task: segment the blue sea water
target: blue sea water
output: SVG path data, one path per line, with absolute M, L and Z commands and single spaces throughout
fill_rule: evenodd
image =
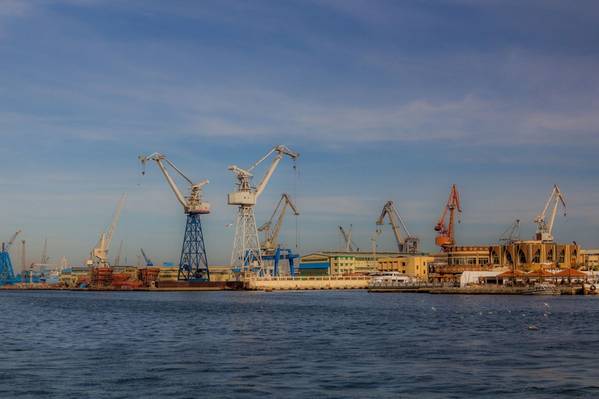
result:
M 506 398 L 599 397 L 599 297 L 474 296 L 411 294 L 372 294 L 362 291 L 291 292 L 129 293 L 46 291 L 4 291 L 0 293 L 0 398 L 151 398 L 262 397 L 291 398 L 502 397 Z

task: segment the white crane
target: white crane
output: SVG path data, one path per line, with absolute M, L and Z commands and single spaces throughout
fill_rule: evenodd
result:
M 504 245 L 508 245 L 520 240 L 520 220 L 516 219 L 502 234 L 498 241 Z
M 542 211 L 534 220 L 537 225 L 537 231 L 534 239 L 549 242 L 554 241 L 554 238 L 552 234 L 554 223 L 559 205 L 561 204 L 564 209 L 564 216 L 566 216 L 566 203 L 563 195 L 558 186 L 554 185 L 549 197 Z M 546 221 L 547 213 L 551 207 L 551 211 L 548 222 Z
M 126 200 L 126 194 L 123 194 L 120 199 L 115 210 L 112 221 L 107 231 L 101 233 L 98 243 L 91 251 L 91 259 L 86 263 L 90 266 L 109 267 L 108 258 L 108 253 L 113 236 L 119 221 L 121 212 Z
M 175 195 L 178 201 L 182 206 L 186 214 L 206 214 L 210 213 L 210 207 L 209 203 L 202 201 L 202 188 L 210 182 L 207 180 L 203 180 L 197 183 L 194 183 L 163 154 L 156 152 L 148 156 L 138 156 L 143 168 L 142 174 L 145 174 L 145 164 L 150 160 L 155 161 L 163 174 L 168 184 Z M 173 170 L 189 183 L 190 187 L 189 194 L 187 197 L 184 196 L 167 170 L 164 163 L 168 164 Z
M 419 239 L 416 237 L 411 235 L 407 227 L 396 208 L 393 201 L 388 201 L 384 206 L 380 215 L 376 222 L 377 230 L 373 239 L 373 247 L 376 246 L 376 239 L 382 232 L 382 227 L 384 224 L 385 217 L 387 217 L 392 228 L 398 248 L 399 253 L 417 253 L 419 250 Z M 406 235 L 405 239 L 402 239 L 401 232 L 402 228 Z
M 144 168 L 141 173 L 145 175 L 145 165 L 148 160 L 154 160 L 162 172 L 167 182 L 187 216 L 186 225 L 180 259 L 178 277 L 179 280 L 199 280 L 210 281 L 208 264 L 200 216 L 201 215 L 210 213 L 210 204 L 202 200 L 203 187 L 210 182 L 206 179 L 195 183 L 189 178 L 168 159 L 162 154 L 157 152 L 147 156 L 140 156 L 139 158 Z M 181 177 L 189 184 L 189 194 L 184 196 L 169 173 L 166 168 L 165 163 L 169 166 Z
M 265 252 L 272 252 L 279 246 L 279 236 L 283 221 L 288 207 L 292 210 L 294 215 L 298 217 L 299 213 L 295 205 L 287 193 L 283 193 L 273 213 L 267 222 L 266 222 L 257 229 L 264 234 L 264 239 L 261 244 L 261 250 Z M 273 229 L 273 222 L 276 216 L 276 222 Z
M 350 223 L 349 231 L 348 229 L 347 233 L 343 227 L 339 225 L 338 227 L 344 241 L 345 247 L 345 251 L 348 252 L 353 252 L 355 244 L 352 239 L 353 226 Z
M 228 194 L 228 204 L 239 206 L 238 212 L 235 235 L 231 259 L 231 268 L 247 271 L 250 267 L 256 269 L 259 273 L 263 273 L 260 244 L 256 224 L 254 210 L 257 200 L 265 189 L 271 177 L 281 160 L 286 155 L 295 160 L 299 155 L 281 144 L 274 147 L 265 155 L 247 169 L 243 169 L 231 164 L 228 169 L 236 175 L 237 181 L 236 186 L 237 190 Z M 252 171 L 275 152 L 276 155 L 259 184 L 255 187 L 251 186 Z

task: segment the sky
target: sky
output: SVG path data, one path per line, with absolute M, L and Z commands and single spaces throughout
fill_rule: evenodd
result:
M 454 182 L 462 196 L 463 213 L 455 235 L 460 245 L 484 245 L 495 242 L 516 217 L 521 220 L 523 238 L 534 235 L 534 219 L 546 201 L 553 184 L 559 184 L 567 200 L 567 216 L 558 215 L 554 233 L 561 242 L 575 241 L 588 248 L 599 247 L 599 23 L 599 5 L 596 1 L 508 0 L 368 1 L 350 0 L 256 1 L 49 0 L 0 0 L 0 184 L 0 239 L 7 240 L 18 228 L 27 242 L 27 263 L 38 261 L 46 238 L 51 262 L 66 256 L 73 265 L 83 262 L 107 225 L 122 192 L 128 197 L 110 252 L 112 259 L 121 240 L 129 263 L 135 263 L 142 246 L 155 262 L 178 262 L 185 216 L 154 164 L 141 176 L 137 155 L 160 151 L 195 181 L 210 179 L 203 194 L 214 210 L 202 219 L 210 264 L 228 264 L 232 247 L 236 209 L 226 204 L 226 194 L 235 187 L 229 164 L 247 167 L 279 143 L 301 153 L 294 170 L 292 160 L 284 158 L 256 207 L 257 224 L 266 221 L 283 191 L 293 196 L 301 216 L 287 218 L 282 235 L 283 243 L 301 253 L 342 247 L 338 225 L 353 226 L 353 239 L 360 248 L 369 249 L 377 218 L 386 200 L 394 200 L 411 233 L 420 237 L 424 250 L 435 251 L 433 229 Z M 388 226 L 379 241 L 379 251 L 395 249 Z M 12 262 L 20 264 L 16 245 Z

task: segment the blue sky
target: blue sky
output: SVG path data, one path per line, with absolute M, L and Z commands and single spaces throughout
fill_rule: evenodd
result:
M 555 234 L 561 241 L 576 241 L 587 247 L 599 247 L 599 162 L 599 5 L 593 1 L 564 2 L 552 1 L 336 1 L 221 1 L 0 0 L 0 156 L 2 160 L 1 231 L 4 238 L 21 227 L 32 261 L 38 259 L 44 238 L 48 236 L 50 257 L 55 260 L 65 255 L 74 263 L 82 262 L 109 221 L 121 192 L 130 195 L 113 246 L 112 255 L 122 239 L 131 263 L 141 246 L 156 260 L 177 260 L 185 217 L 155 167 L 142 180 L 136 155 L 161 150 L 195 180 L 211 179 L 204 192 L 215 211 L 204 220 L 210 263 L 227 263 L 230 255 L 235 209 L 226 205 L 226 195 L 234 183 L 228 164 L 248 166 L 275 144 L 283 143 L 301 153 L 297 175 L 287 160 L 282 163 L 256 209 L 259 222 L 268 217 L 282 191 L 294 195 L 302 216 L 288 219 L 283 239 L 294 248 L 297 239 L 301 252 L 340 247 L 337 224 L 354 225 L 354 241 L 368 249 L 376 218 L 386 200 L 393 199 L 412 231 L 421 237 L 425 249 L 433 250 L 434 226 L 453 182 L 462 193 L 464 212 L 457 234 L 460 244 L 485 244 L 494 241 L 516 217 L 522 219 L 524 235 L 533 235 L 533 220 L 555 182 L 560 185 L 568 200 L 568 216 L 558 218 Z M 389 230 L 379 249 L 393 249 Z

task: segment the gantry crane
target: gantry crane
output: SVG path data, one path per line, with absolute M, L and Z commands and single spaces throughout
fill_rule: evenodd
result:
M 300 216 L 297 208 L 287 193 L 283 193 L 273 213 L 267 222 L 265 222 L 262 226 L 258 227 L 258 231 L 263 233 L 264 237 L 261 243 L 261 250 L 263 261 L 272 261 L 272 269 L 265 265 L 268 270 L 265 270 L 273 275 L 279 275 L 280 271 L 279 266 L 280 260 L 288 260 L 289 264 L 289 274 L 295 275 L 294 265 L 294 261 L 298 256 L 289 248 L 281 248 L 279 241 L 279 236 L 286 213 L 287 208 L 290 208 L 295 216 Z
M 534 220 L 537 225 L 537 230 L 535 235 L 535 239 L 545 242 L 551 242 L 555 240 L 552 234 L 554 223 L 559 205 L 561 204 L 564 209 L 564 216 L 566 216 L 566 204 L 564 196 L 557 185 L 554 185 L 549 197 L 542 211 Z M 547 212 L 551 206 L 552 208 L 548 221 L 546 221 Z
M 147 266 L 149 267 L 154 266 L 153 262 L 148 257 L 143 249 L 144 248 L 140 248 L 141 255 L 142 255 L 146 265 Z
M 499 242 L 504 245 L 508 245 L 520 240 L 520 220 L 516 219 L 503 233 L 499 238 Z
M 107 231 L 100 234 L 99 240 L 95 247 L 91 250 L 90 258 L 87 262 L 88 266 L 103 267 L 109 267 L 108 257 L 108 253 L 113 236 L 119 221 L 121 212 L 126 200 L 126 194 L 123 194 L 120 199 L 115 210 L 112 221 Z
M 345 245 L 344 250 L 347 252 L 353 252 L 355 247 L 357 247 L 353 241 L 352 238 L 353 227 L 350 223 L 350 226 L 347 232 L 345 230 L 342 226 L 339 225 L 338 228 L 342 236 Z
M 438 234 L 435 240 L 436 244 L 442 248 L 445 252 L 451 246 L 455 245 L 455 233 L 454 229 L 455 217 L 455 212 L 462 213 L 462 209 L 461 207 L 459 193 L 455 184 L 453 184 L 450 192 L 449 197 L 442 214 L 437 223 L 434 229 Z M 449 211 L 449 221 L 447 226 L 445 222 L 446 216 Z
M 228 194 L 228 204 L 238 206 L 235 235 L 231 259 L 231 269 L 245 272 L 252 269 L 260 274 L 264 273 L 262 266 L 262 258 L 254 210 L 257 200 L 266 187 L 269 181 L 281 160 L 286 155 L 295 161 L 299 155 L 281 144 L 274 147 L 265 155 L 247 169 L 242 169 L 235 165 L 231 165 L 227 168 L 234 173 L 237 179 L 236 190 Z M 252 171 L 275 152 L 276 155 L 259 184 L 255 187 L 251 186 Z
M 0 252 L 0 286 L 7 284 L 12 284 L 15 280 L 14 271 L 9 251 L 12 245 L 17 237 L 21 232 L 21 230 L 17 230 L 6 243 L 2 243 L 2 249 Z
M 387 201 L 384 206 L 379 217 L 376 222 L 377 228 L 375 235 L 372 239 L 373 245 L 373 253 L 376 248 L 376 241 L 382 233 L 382 228 L 384 225 L 384 219 L 387 218 L 391 226 L 397 244 L 398 252 L 403 253 L 417 253 L 419 250 L 419 239 L 411 234 L 402 218 L 396 208 L 393 201 Z M 405 234 L 405 238 L 402 238 L 401 229 Z
M 157 152 L 147 156 L 140 156 L 139 158 L 143 166 L 150 160 L 155 161 L 163 174 L 168 184 L 183 208 L 186 218 L 186 225 L 180 259 L 178 277 L 179 280 L 196 280 L 209 281 L 210 277 L 203 232 L 200 217 L 201 215 L 210 213 L 210 204 L 202 200 L 203 187 L 210 182 L 205 180 L 195 183 L 178 169 L 166 156 Z M 174 171 L 188 183 L 190 192 L 186 198 L 166 169 L 166 165 L 170 166 Z M 145 175 L 145 168 L 141 173 Z

